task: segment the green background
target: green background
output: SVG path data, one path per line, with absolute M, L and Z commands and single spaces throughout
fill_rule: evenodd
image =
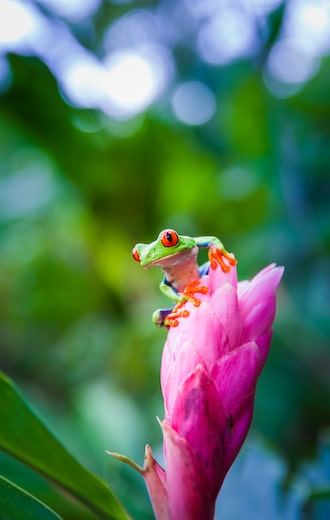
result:
M 153 518 L 142 478 L 106 455 L 105 450 L 122 452 L 142 464 L 145 443 L 151 444 L 156 455 L 161 452 L 161 433 L 155 417 L 163 414 L 159 383 L 159 365 L 166 332 L 152 326 L 151 312 L 167 302 L 159 293 L 160 271 L 143 271 L 130 257 L 134 243 L 154 240 L 160 230 L 169 226 L 192 236 L 216 234 L 237 257 L 240 280 L 251 277 L 262 267 L 272 262 L 285 266 L 285 275 L 278 293 L 278 308 L 271 354 L 258 384 L 254 419 L 250 437 L 261 439 L 285 461 L 280 483 L 284 485 L 298 477 L 308 487 L 312 478 L 301 470 L 304 461 L 316 458 L 319 438 L 325 439 L 330 419 L 330 328 L 329 205 L 330 131 L 329 58 L 323 55 L 318 72 L 293 95 L 276 97 L 265 85 L 264 74 L 269 53 L 281 36 L 289 2 L 284 2 L 265 17 L 265 33 L 256 54 L 219 65 L 206 63 L 195 49 L 196 27 L 192 27 L 171 50 L 177 66 L 170 84 L 155 103 L 128 120 L 117 120 L 97 110 L 75 106 L 66 99 L 52 70 L 32 52 L 8 51 L 10 80 L 1 84 L 0 107 L 0 369 L 11 376 L 65 444 L 82 463 L 108 481 L 134 518 Z M 169 2 L 103 2 L 89 20 L 66 20 L 50 9 L 43 11 L 51 23 L 61 23 L 94 55 L 102 58 L 102 37 L 109 26 L 132 9 L 173 8 L 173 19 L 180 15 Z M 174 86 L 184 80 L 198 80 L 209 86 L 217 99 L 217 109 L 211 120 L 200 126 L 186 125 L 175 117 L 170 101 Z M 7 455 L 0 455 L 1 473 L 30 491 L 67 518 L 94 518 Z

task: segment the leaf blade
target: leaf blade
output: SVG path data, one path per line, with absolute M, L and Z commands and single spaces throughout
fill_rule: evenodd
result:
M 3 477 L 0 475 L 0 511 L 4 518 L 9 518 L 12 520 L 34 520 L 38 517 L 38 520 L 61 520 L 59 516 L 47 506 L 41 502 L 36 498 L 24 490 Z
M 4 374 L 0 372 L 0 415 L 2 419 L 0 431 L 0 448 L 29 466 L 41 473 L 67 491 L 100 517 L 107 520 L 127 520 L 129 517 L 107 484 L 80 464 L 66 449 L 32 409 L 11 380 Z

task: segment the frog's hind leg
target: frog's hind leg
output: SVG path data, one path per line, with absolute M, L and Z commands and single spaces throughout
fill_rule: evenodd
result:
M 170 313 L 172 312 L 173 308 L 168 308 L 170 309 L 158 309 L 154 312 L 152 317 L 153 321 L 156 326 L 161 327 L 165 325 L 165 320 Z
M 155 312 L 153 318 L 156 325 L 160 326 L 164 326 L 168 328 L 178 326 L 179 323 L 178 318 L 189 317 L 189 311 L 182 308 L 185 302 L 181 300 L 173 309 L 159 310 Z
M 172 327 L 176 327 L 179 323 L 178 318 L 185 317 L 189 317 L 189 311 L 185 309 L 181 310 L 185 302 L 181 301 L 174 308 L 170 309 L 160 309 L 156 310 L 153 314 L 153 320 L 156 325 L 160 327 L 165 325 L 167 328 Z

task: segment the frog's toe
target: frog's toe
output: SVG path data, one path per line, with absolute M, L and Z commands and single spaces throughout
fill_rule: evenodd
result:
M 224 273 L 228 273 L 232 267 L 236 265 L 237 261 L 232 254 L 228 253 L 225 249 L 220 249 L 214 246 L 211 246 L 208 254 L 210 262 L 211 269 L 216 269 L 219 264 L 221 269 Z

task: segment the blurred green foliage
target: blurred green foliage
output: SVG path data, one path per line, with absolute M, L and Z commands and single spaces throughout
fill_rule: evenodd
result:
M 197 127 L 180 122 L 170 108 L 171 85 L 152 106 L 128 120 L 116 120 L 97 110 L 76 107 L 68 102 L 47 64 L 37 57 L 14 51 L 8 56 L 12 78 L 0 96 L 0 367 L 18 383 L 81 462 L 110 482 L 134 518 L 152 518 L 142 478 L 108 458 L 104 450 L 121 451 L 141 463 L 146 441 L 160 450 L 161 434 L 154 416 L 163 414 L 159 383 L 159 365 L 166 332 L 152 327 L 151 312 L 163 303 L 158 287 L 162 274 L 157 271 L 143 272 L 129 255 L 135 242 L 153 240 L 161 229 L 171 226 L 188 235 L 217 235 L 239 260 L 239 278 L 251 277 L 262 267 L 272 261 L 285 266 L 285 277 L 278 294 L 278 311 L 271 354 L 258 385 L 253 430 L 264 436 L 286 459 L 289 476 L 303 460 L 315 455 L 318 435 L 330 422 L 330 305 L 330 219 L 329 208 L 330 182 L 330 135 L 329 58 L 323 57 L 318 73 L 292 96 L 278 98 L 267 89 L 264 80 L 265 60 L 281 30 L 286 2 L 267 17 L 268 36 L 256 55 L 218 66 L 207 65 L 197 54 L 189 36 L 174 49 L 177 69 L 172 84 L 181 79 L 203 80 L 214 92 L 219 107 L 211 120 Z M 109 25 L 134 8 L 128 3 L 117 5 L 104 1 L 89 22 L 94 37 L 86 38 L 85 21 L 63 22 L 81 42 L 96 55 L 100 54 L 102 37 Z M 5 477 L 25 473 L 7 461 L 1 465 Z M 82 518 L 72 505 L 67 505 L 65 518 Z M 28 489 L 30 477 L 15 480 Z M 52 11 L 46 11 L 50 20 L 58 20 Z M 140 1 L 135 7 L 149 7 Z
M 0 432 L 0 445 L 2 450 L 28 465 L 55 483 L 78 501 L 84 504 L 100 518 L 107 520 L 128 520 L 128 515 L 116 498 L 107 484 L 87 470 L 67 451 L 52 432 L 46 427 L 9 378 L 0 373 L 0 404 L 1 416 L 3 420 Z M 0 495 L 0 508 L 3 518 L 10 518 L 14 520 L 20 520 L 24 518 L 49 518 L 50 514 L 47 507 L 42 508 L 38 500 L 33 499 L 31 495 L 18 488 L 6 479 L 0 480 L 2 488 Z

